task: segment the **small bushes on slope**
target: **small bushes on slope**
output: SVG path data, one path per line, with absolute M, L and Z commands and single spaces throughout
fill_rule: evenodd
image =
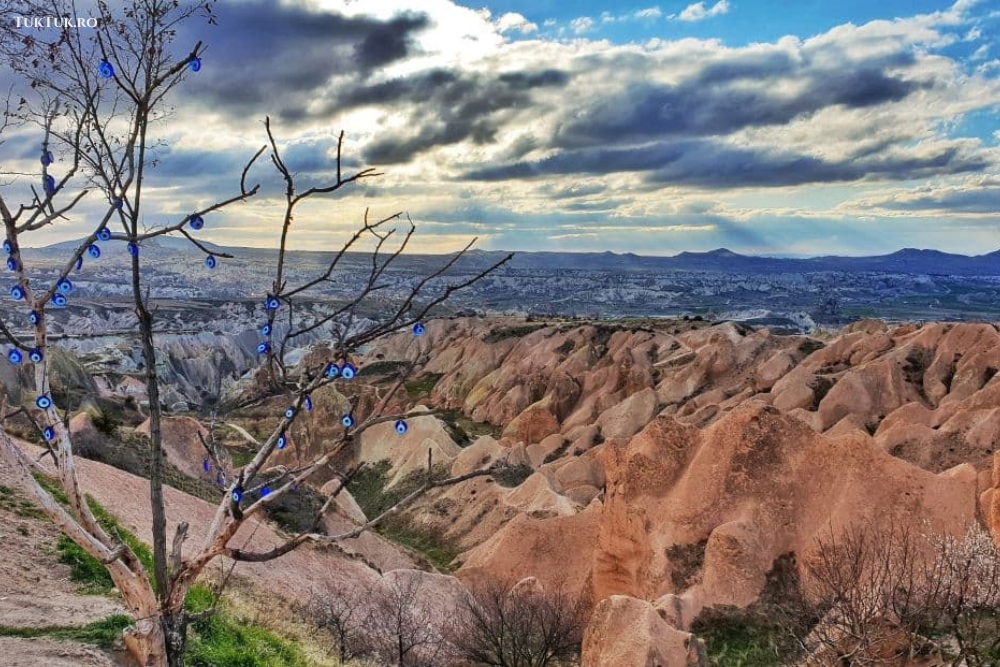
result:
M 347 489 L 369 519 L 373 519 L 396 504 L 427 481 L 427 470 L 413 471 L 390 489 L 385 488 L 389 481 L 388 473 L 392 465 L 387 459 L 364 467 L 348 482 Z M 453 568 L 452 563 L 459 553 L 458 547 L 436 530 L 416 525 L 406 514 L 395 514 L 385 519 L 376 529 L 384 537 L 424 557 L 431 566 L 442 572 L 450 572 Z M 448 476 L 448 468 L 438 465 L 431 472 L 431 479 L 442 479 Z

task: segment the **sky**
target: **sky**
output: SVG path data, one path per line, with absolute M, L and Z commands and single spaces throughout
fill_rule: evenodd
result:
M 369 210 L 373 217 L 406 211 L 419 230 L 412 251 L 447 252 L 476 237 L 479 249 L 631 252 L 658 256 L 725 247 L 741 253 L 770 255 L 877 254 L 914 246 L 977 255 L 1000 247 L 1000 5 L 984 0 L 797 1 L 730 0 L 633 4 L 592 0 L 497 0 L 471 4 L 442 0 L 218 0 L 216 26 L 193 20 L 181 28 L 179 42 L 204 40 L 203 68 L 174 90 L 173 111 L 155 130 L 162 141 L 146 214 L 153 225 L 234 193 L 244 161 L 264 142 L 263 118 L 269 115 L 287 164 L 304 185 L 325 183 L 332 176 L 339 132 L 345 131 L 344 169 L 375 167 L 383 174 L 302 209 L 294 224 L 292 245 L 305 249 L 336 248 Z M 280 184 L 264 163 L 250 174 L 264 186 L 257 200 L 208 217 L 202 238 L 227 245 L 274 246 L 280 232 Z M 52 241 L 73 236 L 73 225 L 52 232 Z M 24 155 L 37 158 L 37 146 L 24 145 Z

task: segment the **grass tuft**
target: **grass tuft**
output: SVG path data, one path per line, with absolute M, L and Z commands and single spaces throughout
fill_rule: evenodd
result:
M 132 622 L 130 616 L 117 614 L 81 627 L 50 626 L 37 628 L 19 628 L 0 626 L 0 636 L 25 638 L 46 637 L 57 639 L 76 641 L 95 645 L 105 649 L 111 648 L 114 642 Z
M 425 470 L 414 471 L 390 489 L 386 489 L 389 480 L 388 475 L 391 465 L 387 459 L 362 469 L 348 484 L 347 489 L 369 519 L 374 518 L 388 509 L 425 483 L 428 474 Z M 376 527 L 376 531 L 388 539 L 424 557 L 428 563 L 441 572 L 451 572 L 454 568 L 453 562 L 460 552 L 457 545 L 443 536 L 439 531 L 416 525 L 406 514 L 394 514 Z M 433 480 L 447 477 L 448 471 L 444 466 L 436 466 L 431 473 Z
M 190 667 L 305 667 L 307 662 L 301 650 L 291 643 L 265 629 L 241 622 L 223 611 L 218 612 L 191 623 L 189 627 L 189 636 L 185 662 Z M 212 591 L 205 586 L 195 585 L 188 592 L 185 602 L 185 609 L 192 614 L 202 613 L 211 608 L 214 598 Z

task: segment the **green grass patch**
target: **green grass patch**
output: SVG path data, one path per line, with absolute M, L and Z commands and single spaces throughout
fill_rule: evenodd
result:
M 362 366 L 358 373 L 358 377 L 363 377 L 384 376 L 392 374 L 397 375 L 405 370 L 411 362 L 399 360 L 392 361 L 386 360 L 378 361 Z
M 46 515 L 41 510 L 34 502 L 24 497 L 17 490 L 0 484 L 0 508 L 9 511 L 22 518 L 35 519 L 45 519 Z
M 110 594 L 114 588 L 114 583 L 104 565 L 65 535 L 60 535 L 57 546 L 60 562 L 70 566 L 70 579 L 81 586 L 86 592 L 96 594 Z M 151 550 L 133 534 L 120 526 L 116 519 L 102 506 L 88 495 L 86 501 L 95 518 L 104 530 L 113 535 L 117 534 L 120 539 L 134 552 L 149 574 L 153 573 L 153 559 Z M 68 505 L 68 500 L 64 492 L 52 479 L 36 474 L 35 478 L 44 489 L 50 493 L 56 501 L 64 505 Z
M 243 446 L 235 447 L 231 446 L 227 447 L 234 469 L 248 465 L 253 459 L 256 454 L 257 453 Z
M 290 642 L 279 637 L 270 631 L 239 620 L 222 611 L 190 623 L 185 663 L 190 667 L 305 667 L 309 664 L 300 649 Z M 185 607 L 189 614 L 201 613 L 210 608 L 214 600 L 213 593 L 205 586 L 195 585 L 188 592 L 185 602 Z
M 443 374 L 437 373 L 426 373 L 409 382 L 404 383 L 404 387 L 409 397 L 413 399 L 430 396 L 433 389 L 443 376 Z
M 387 459 L 365 467 L 348 482 L 347 488 L 365 514 L 370 519 L 380 515 L 426 482 L 428 472 L 424 470 L 414 471 L 390 489 L 386 489 L 391 464 Z M 397 514 L 388 518 L 376 527 L 376 531 L 391 541 L 424 557 L 429 564 L 441 571 L 449 573 L 453 568 L 451 564 L 459 553 L 458 547 L 437 531 L 415 525 L 406 514 Z M 443 479 L 449 474 L 445 466 L 435 466 L 431 473 L 432 479 Z
M 52 626 L 36 628 L 15 628 L 0 626 L 0 636 L 26 638 L 46 637 L 55 639 L 76 641 L 95 645 L 105 649 L 111 648 L 113 643 L 132 622 L 131 618 L 126 615 L 117 614 L 81 627 L 74 627 Z
M 465 447 L 471 444 L 482 435 L 488 435 L 498 440 L 503 429 L 490 423 L 473 421 L 460 410 L 438 410 L 438 415 L 448 428 L 450 437 L 461 447 Z
M 444 538 L 438 531 L 415 526 L 406 516 L 396 516 L 390 517 L 376 529 L 383 536 L 397 544 L 417 553 L 425 558 L 427 562 L 440 572 L 449 573 L 456 569 L 454 562 L 460 553 L 460 549 L 451 541 Z
M 534 473 L 534 469 L 529 465 L 523 464 L 500 466 L 492 476 L 495 481 L 501 486 L 508 488 L 513 488 L 518 486 Z
M 763 616 L 731 607 L 720 607 L 704 610 L 692 625 L 691 631 L 700 638 L 704 639 L 710 663 L 714 667 L 780 667 L 786 663 L 782 649 L 783 633 Z
M 499 328 L 492 330 L 483 338 L 484 342 L 488 344 L 496 343 L 511 338 L 521 338 L 540 329 L 545 328 L 545 324 L 526 324 L 528 325 Z

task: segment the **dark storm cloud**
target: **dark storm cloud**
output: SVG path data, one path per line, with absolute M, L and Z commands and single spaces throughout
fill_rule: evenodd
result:
M 771 76 L 759 66 L 741 66 L 735 63 L 710 67 L 688 80 L 673 86 L 640 83 L 630 86 L 621 98 L 601 100 L 579 118 L 564 124 L 555 140 L 557 146 L 567 148 L 650 140 L 666 137 L 727 135 L 745 128 L 786 124 L 797 118 L 836 105 L 852 108 L 862 108 L 902 100 L 923 85 L 886 74 L 871 67 L 811 72 L 806 90 L 791 98 L 771 86 L 789 66 L 778 60 Z
M 408 15 L 395 18 L 386 24 L 375 25 L 359 44 L 355 47 L 357 63 L 366 70 L 383 66 L 404 58 L 409 55 L 411 46 L 410 36 L 413 32 L 425 28 L 428 22 L 426 15 Z
M 418 153 L 437 146 L 452 145 L 468 139 L 479 145 L 491 143 L 502 124 L 504 111 L 529 108 L 534 104 L 532 93 L 534 89 L 566 86 L 570 78 L 565 72 L 550 69 L 533 72 L 506 73 L 494 76 L 443 70 L 439 69 L 406 78 L 357 88 L 336 100 L 337 110 L 369 105 L 406 105 L 410 112 L 414 131 L 384 136 L 368 146 L 364 158 L 375 164 L 409 163 Z
M 936 174 L 960 173 L 981 170 L 988 165 L 984 159 L 964 155 L 953 146 L 928 157 L 905 157 L 833 162 L 794 153 L 732 147 L 710 140 L 682 140 L 675 142 L 664 142 L 632 148 L 595 148 L 567 150 L 545 159 L 477 170 L 466 175 L 469 179 L 490 181 L 540 176 L 624 172 L 645 172 L 646 183 L 681 185 L 710 188 L 793 186 L 809 183 L 854 181 L 869 177 L 900 179 L 916 178 Z
M 335 13 L 310 11 L 302 7 L 280 4 L 275 0 L 258 0 L 246 3 L 222 3 L 216 6 L 219 27 L 184 25 L 192 34 L 181 35 L 181 43 L 203 39 L 207 45 L 203 69 L 185 84 L 185 92 L 195 100 L 236 115 L 276 113 L 289 122 L 306 120 L 304 108 L 334 77 L 358 74 L 411 56 L 413 35 L 429 24 L 426 15 L 408 14 L 383 22 L 368 18 L 351 18 Z

